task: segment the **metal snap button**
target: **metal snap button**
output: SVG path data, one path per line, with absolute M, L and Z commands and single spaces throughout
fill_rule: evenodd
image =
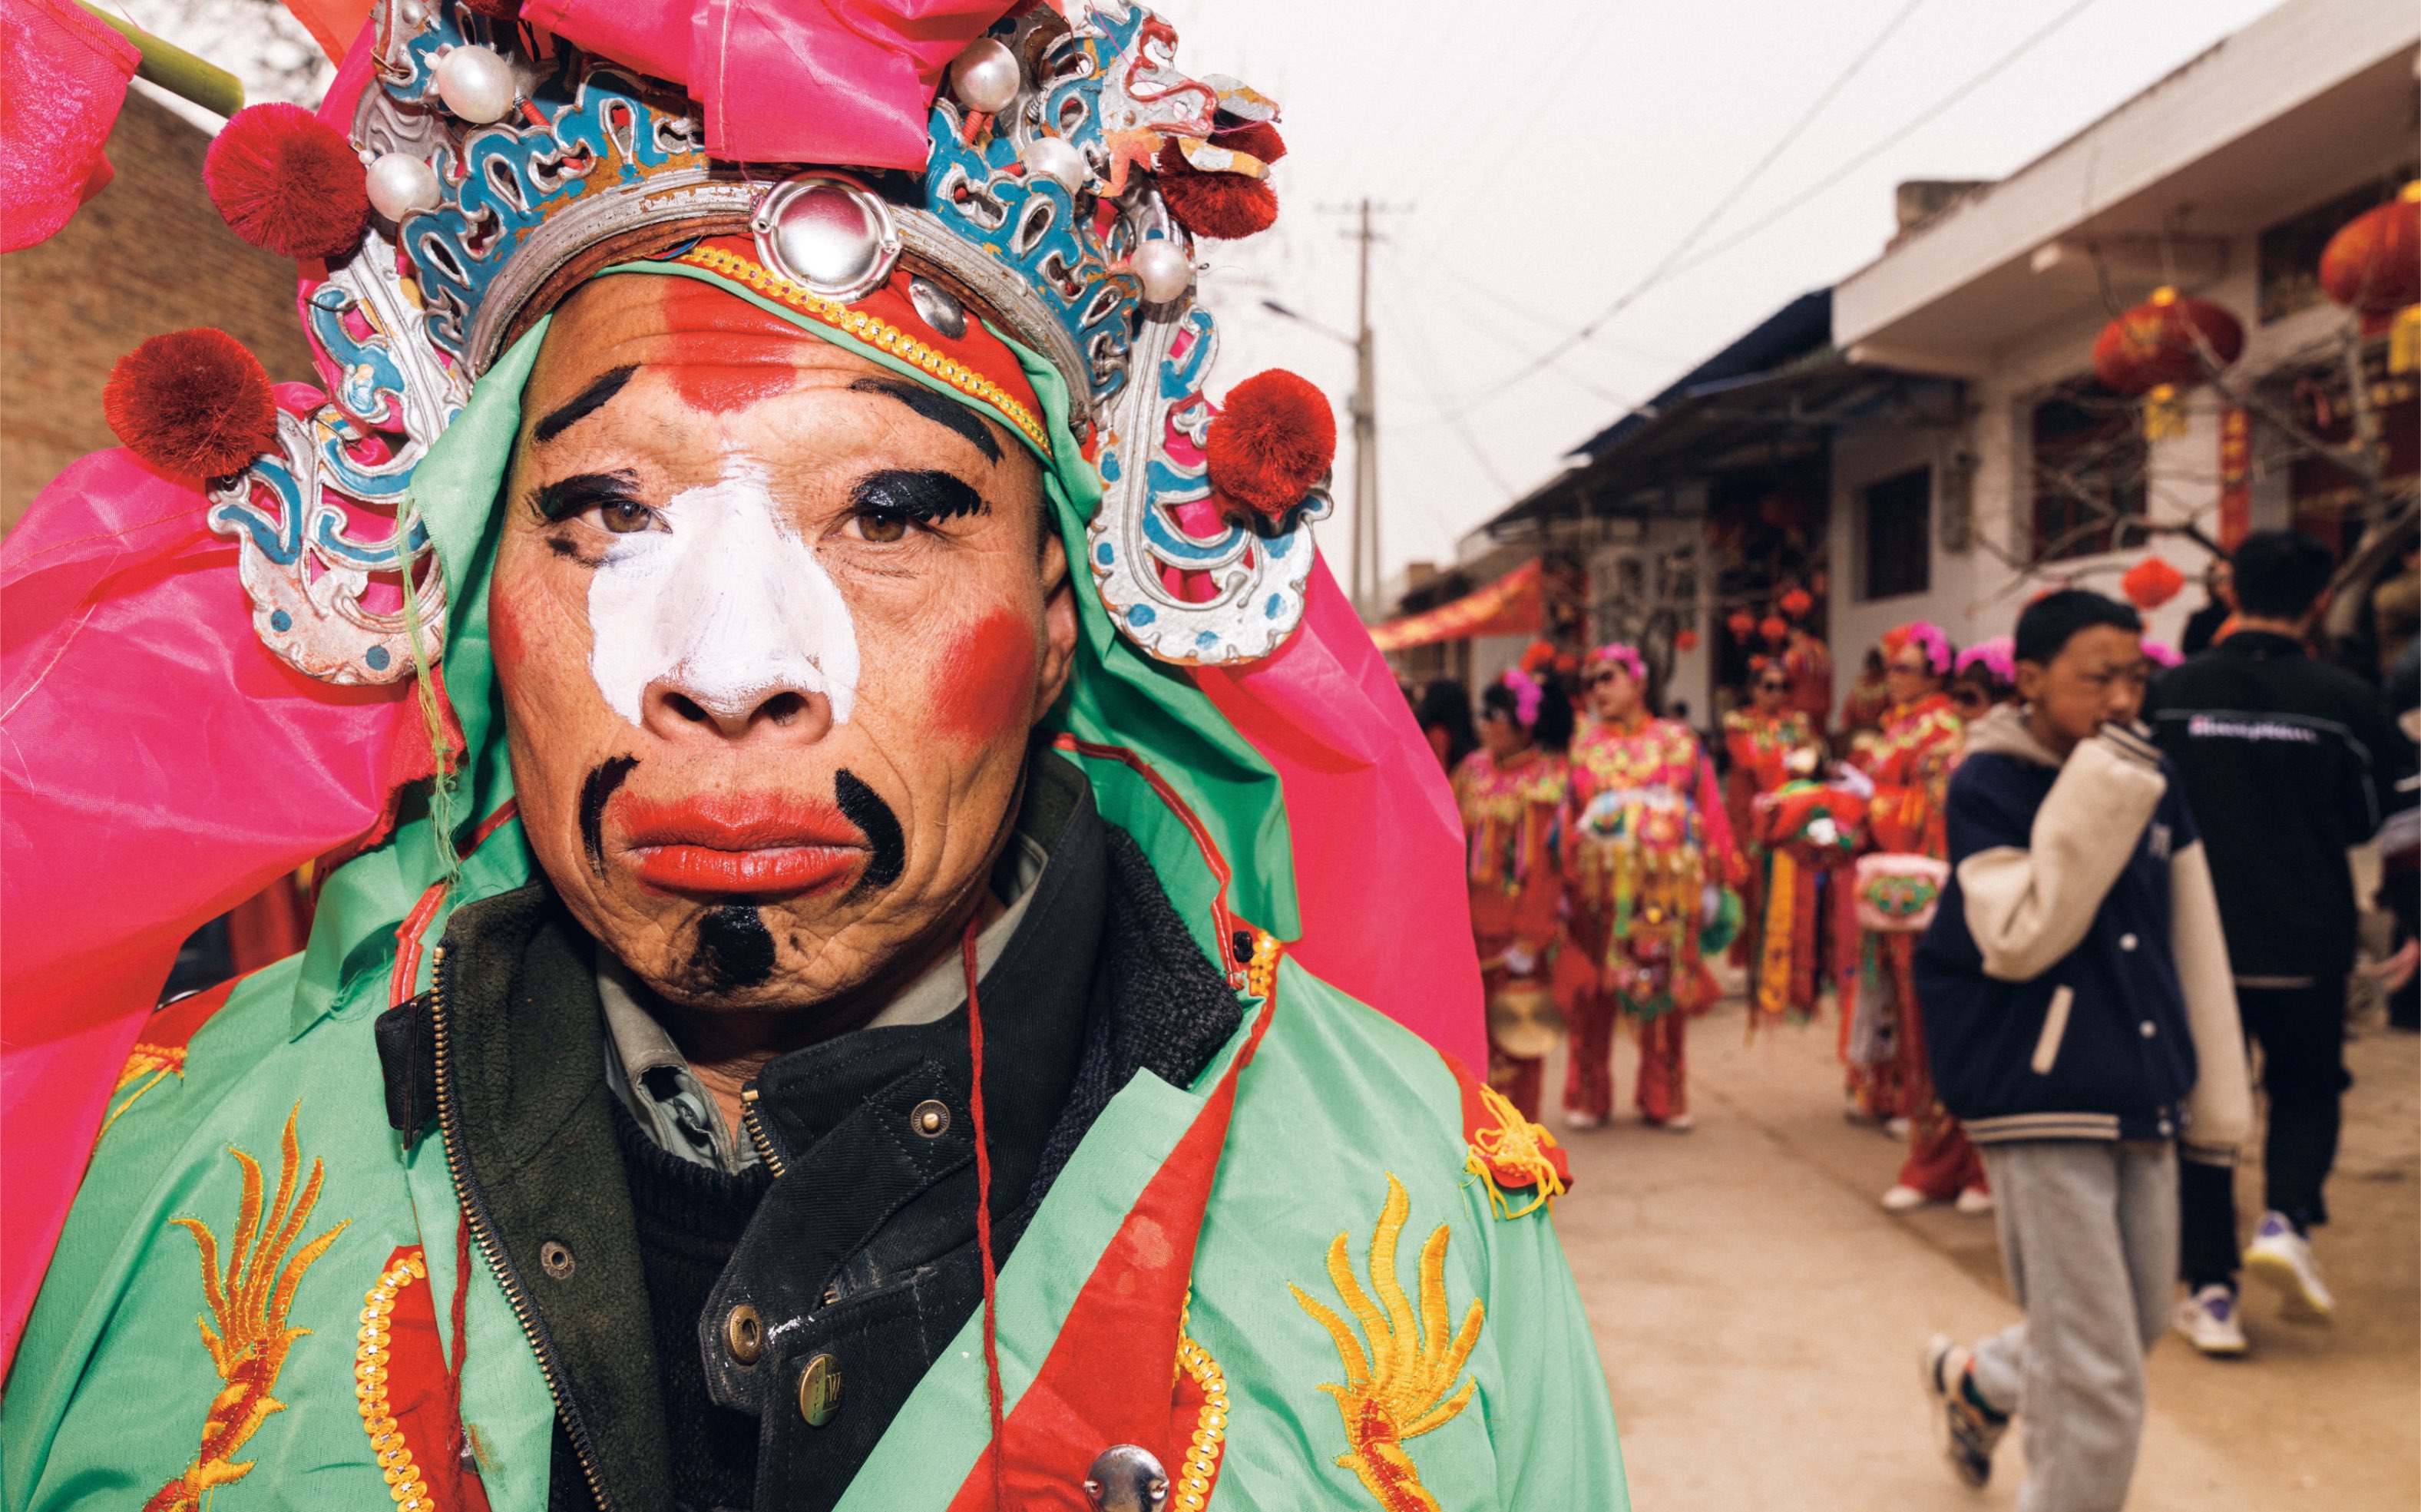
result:
M 945 1103 L 936 1099 L 927 1099 L 915 1105 L 910 1115 L 911 1128 L 919 1135 L 928 1139 L 936 1138 L 947 1130 L 951 1121 L 950 1111 Z
M 799 1409 L 805 1423 L 811 1426 L 821 1426 L 832 1419 L 841 1404 L 843 1380 L 840 1363 L 829 1353 L 818 1353 L 807 1362 L 800 1379 L 798 1395 Z
M 539 1250 L 540 1268 L 549 1278 L 558 1281 L 568 1280 L 575 1270 L 575 1261 L 571 1251 L 560 1241 L 550 1239 L 542 1243 Z
M 1116 1444 L 1102 1450 L 1090 1466 L 1083 1489 L 1093 1512 L 1160 1512 L 1165 1502 L 1169 1485 L 1163 1464 L 1148 1450 L 1135 1444 Z
M 763 1347 L 763 1332 L 760 1316 L 751 1304 L 740 1303 L 726 1314 L 724 1332 L 726 1348 L 735 1362 L 743 1366 L 752 1365 L 761 1358 Z

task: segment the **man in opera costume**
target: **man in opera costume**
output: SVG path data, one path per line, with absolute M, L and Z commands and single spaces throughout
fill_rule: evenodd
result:
M 1206 396 L 1214 331 L 1193 297 L 1194 242 L 1268 225 L 1276 107 L 1234 80 L 1179 72 L 1168 25 L 1124 4 L 817 7 L 385 0 L 369 10 L 321 111 L 240 115 L 211 150 L 212 196 L 238 230 L 295 256 L 326 395 L 279 388 L 214 332 L 154 339 L 113 376 L 108 408 L 129 447 L 71 467 L 7 544 L 8 1152 L 0 1504 L 11 1508 L 586 1509 L 1625 1505 L 1607 1388 L 1548 1210 L 1561 1157 L 1465 1068 L 1485 1053 L 1450 793 L 1310 539 L 1335 433 L 1327 402 L 1284 373 Z M 148 1011 L 181 934 L 311 856 L 323 878 L 308 948 L 229 986 Z
M 1734 945 L 1735 960 L 1749 972 L 1748 996 L 1752 1026 L 1789 1018 L 1804 1022 L 1815 1007 L 1821 866 L 1809 853 L 1821 849 L 1803 837 L 1804 802 L 1787 803 L 1784 788 L 1817 799 L 1821 792 L 1812 780 L 1823 761 L 1823 738 L 1806 712 L 1789 706 L 1790 680 L 1780 658 L 1752 658 L 1748 703 L 1724 715 L 1723 729 L 1729 764 L 1724 786 L 1726 818 L 1743 850 L 1746 928 Z
M 1564 837 L 1569 927 L 1556 970 L 1572 1035 L 1564 1102 L 1570 1127 L 1593 1130 L 1611 1117 L 1614 1095 L 1611 1061 L 1615 1023 L 1627 1018 L 1636 1028 L 1641 1054 L 1634 1101 L 1645 1123 L 1678 1131 L 1689 1130 L 1684 1032 L 1687 1019 L 1711 1009 L 1719 989 L 1703 958 L 1726 947 L 1739 925 L 1742 870 L 1711 762 L 1689 725 L 1648 712 L 1646 663 L 1635 647 L 1617 642 L 1594 650 L 1581 671 L 1590 719 L 1571 745 Z

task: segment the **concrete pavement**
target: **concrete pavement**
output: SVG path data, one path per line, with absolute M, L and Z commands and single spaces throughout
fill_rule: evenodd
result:
M 1979 1495 L 1956 1482 L 1941 1457 L 1915 1362 L 1932 1332 L 1972 1339 L 2018 1317 L 2001 1276 L 1992 1221 L 1935 1209 L 1896 1219 L 1875 1203 L 1897 1171 L 1902 1146 L 1843 1121 L 1830 1021 L 1742 1042 L 1742 1008 L 1732 1001 L 1692 1026 L 1693 1133 L 1649 1130 L 1626 1115 L 1605 1130 L 1566 1136 L 1555 1113 L 1562 1067 L 1549 1067 L 1550 1124 L 1568 1144 L 1579 1183 L 1555 1213 L 1607 1367 L 1638 1512 L 1796 1507 L 1827 1512 L 1962 1512 L 2012 1506 L 2024 1466 L 2016 1433 L 2001 1445 L 1993 1485 Z M 2372 1028 L 2355 1038 L 2346 1134 L 2319 1254 L 2340 1301 L 2341 1322 L 2326 1331 L 2286 1325 L 2258 1289 L 2247 1295 L 2254 1355 L 2243 1362 L 2207 1361 L 2172 1334 L 2151 1357 L 2151 1410 L 2130 1512 L 2232 1512 L 2302 1505 L 2335 1512 L 2411 1512 L 2421 1504 L 2421 1041 Z M 2257 1160 L 2241 1174 L 2246 1223 L 2259 1210 Z M 1627 1101 L 1633 1060 L 1627 1043 L 1617 1053 L 1618 1085 Z

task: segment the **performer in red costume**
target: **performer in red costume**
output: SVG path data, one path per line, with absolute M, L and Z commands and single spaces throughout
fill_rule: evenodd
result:
M 1913 947 L 1940 887 L 1947 854 L 1944 804 L 1950 777 L 1964 746 L 1964 728 L 1944 690 L 1954 662 L 1952 647 L 1941 628 L 1921 620 L 1895 628 L 1882 638 L 1892 707 L 1876 736 L 1852 757 L 1852 768 L 1868 792 L 1868 850 L 1838 913 L 1857 941 L 1844 963 L 1844 1049 L 1852 1107 L 1875 1116 L 1906 1121 L 1911 1152 L 1882 1205 L 1897 1212 L 1955 1198 L 1961 1211 L 1990 1211 L 1991 1198 L 1980 1159 L 1936 1097 L 1926 1055 L 1912 972 Z
M 1815 1003 L 1818 870 L 1799 865 L 1790 846 L 1777 850 L 1762 842 L 1757 802 L 1793 782 L 1812 777 L 1821 764 L 1821 738 L 1806 711 L 1791 705 L 1791 679 L 1783 661 L 1760 657 L 1754 661 L 1747 705 L 1725 716 L 1724 732 L 1730 766 L 1725 780 L 1726 809 L 1731 829 L 1742 849 L 1746 877 L 1742 892 L 1747 926 L 1733 944 L 1734 961 L 1751 972 L 1752 1024 L 1792 1012 L 1804 1019 Z
M 1556 751 L 1571 738 L 1572 711 L 1560 689 L 1516 668 L 1483 692 L 1479 748 L 1464 757 L 1452 778 L 1466 834 L 1469 891 L 1475 940 L 1490 998 L 1514 983 L 1546 986 L 1549 947 L 1555 942 L 1562 894 L 1559 825 L 1568 782 L 1568 760 Z M 1510 1055 L 1491 1034 L 1489 1082 L 1535 1122 L 1541 1099 L 1542 1057 Z
M 1724 947 L 1738 928 L 1741 865 L 1710 759 L 1687 725 L 1647 713 L 1645 666 L 1635 647 L 1618 644 L 1599 647 L 1584 665 L 1583 683 L 1591 721 L 1572 747 L 1565 825 L 1570 942 L 1556 973 L 1572 1035 L 1564 1104 L 1570 1128 L 1601 1126 L 1613 1111 L 1612 1031 L 1617 1010 L 1633 1018 L 1642 1048 L 1635 1103 L 1647 1124 L 1679 1130 L 1691 1127 L 1686 1093 L 1684 1021 L 1710 1006 L 1719 990 L 1702 957 Z

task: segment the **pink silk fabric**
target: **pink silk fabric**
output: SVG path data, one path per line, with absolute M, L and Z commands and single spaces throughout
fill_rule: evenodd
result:
M 1274 656 L 1244 667 L 1200 667 L 1192 674 L 1200 689 L 1280 775 L 1293 851 L 1303 937 L 1289 951 L 1302 966 L 1473 1067 L 1487 1064 L 1482 990 L 1463 878 L 1463 836 L 1451 787 L 1388 668 L 1321 559 L 1314 565 L 1304 624 Z
M 132 43 L 68 0 L 11 0 L 0 8 L 0 252 L 12 252 L 42 242 L 63 227 L 82 203 L 105 187 L 113 172 L 102 151 L 141 55 Z
M 80 1182 L 117 1074 L 185 936 L 288 872 L 377 828 L 391 787 L 428 768 L 429 756 L 408 688 L 337 689 L 304 677 L 274 658 L 256 637 L 237 575 L 237 545 L 208 531 L 199 491 L 114 449 L 80 460 L 45 490 L 0 548 L 0 917 L 6 917 L 5 1009 L 0 1027 L 0 1143 L 8 1165 L 0 1215 L 0 1369 L 11 1354 Z M 316 404 L 319 396 L 296 385 L 280 391 L 289 409 Z
M 929 112 L 947 64 L 1012 8 L 1006 0 L 524 0 L 522 20 L 643 72 L 682 84 L 704 107 L 708 153 L 726 160 L 804 163 L 920 171 L 927 162 Z

